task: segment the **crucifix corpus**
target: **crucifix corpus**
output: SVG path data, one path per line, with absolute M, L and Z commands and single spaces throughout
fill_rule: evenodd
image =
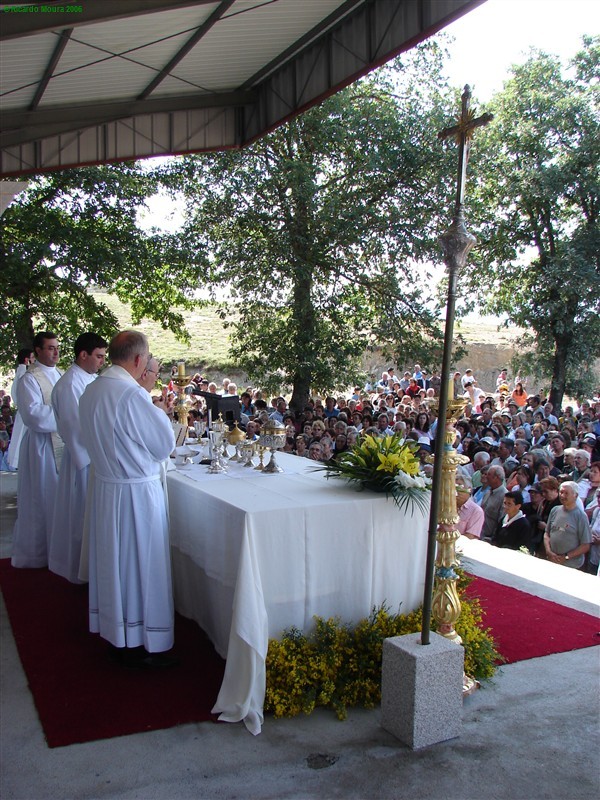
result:
M 476 118 L 470 108 L 471 90 L 467 84 L 462 95 L 462 107 L 458 123 L 441 131 L 437 138 L 443 141 L 453 136 L 459 148 L 457 192 L 451 228 L 439 238 L 448 272 L 448 292 L 437 428 L 435 440 L 435 466 L 432 485 L 423 609 L 421 644 L 430 644 L 430 619 L 432 610 L 441 636 L 460 644 L 461 640 L 454 628 L 461 609 L 456 587 L 457 576 L 454 568 L 456 564 L 455 544 L 460 535 L 457 529 L 458 518 L 455 491 L 455 477 L 457 466 L 469 460 L 456 452 L 453 447 L 456 433 L 454 423 L 464 408 L 462 399 L 455 403 L 453 381 L 450 370 L 451 366 L 456 290 L 459 269 L 465 266 L 467 256 L 475 243 L 475 237 L 467 232 L 464 221 L 464 206 L 467 165 L 471 138 L 475 129 L 487 125 L 494 117 L 489 113 Z M 435 592 L 434 587 L 434 566 L 435 570 Z

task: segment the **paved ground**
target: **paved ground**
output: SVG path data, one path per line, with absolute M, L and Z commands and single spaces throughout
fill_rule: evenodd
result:
M 598 769 L 599 680 L 598 648 L 591 648 L 505 666 L 492 683 L 464 701 L 462 736 L 414 753 L 381 728 L 379 711 L 352 711 L 345 723 L 322 710 L 307 717 L 284 720 L 267 719 L 261 735 L 253 738 L 242 725 L 204 723 L 56 749 L 47 748 L 2 603 L 0 614 L 1 717 L 0 722 L 1 768 L 0 796 L 5 800 L 38 800 L 136 798 L 143 800 L 175 800 L 180 798 L 275 799 L 334 798 L 365 799 L 434 798 L 442 800 L 592 800 L 600 796 Z M 467 554 L 474 571 L 591 613 L 598 613 L 596 579 L 580 575 L 581 591 L 562 584 L 566 569 L 558 566 L 535 581 L 507 571 L 507 563 L 500 572 L 473 546 Z M 15 477 L 0 475 L 0 556 L 9 555 L 14 506 Z

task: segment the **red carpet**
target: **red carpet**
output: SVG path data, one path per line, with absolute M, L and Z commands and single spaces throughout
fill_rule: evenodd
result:
M 18 649 L 48 744 L 53 747 L 215 719 L 211 712 L 222 681 L 224 665 L 207 638 L 195 623 L 176 615 L 175 651 L 183 661 L 180 666 L 164 671 L 129 671 L 110 660 L 106 642 L 87 631 L 87 587 L 73 585 L 46 570 L 13 569 L 7 558 L 0 561 L 0 581 Z M 509 663 L 554 653 L 592 646 L 600 642 L 600 623 L 596 618 L 482 578 L 475 578 L 467 590 L 470 595 L 479 597 L 485 614 L 484 623 L 491 628 L 499 650 Z
M 165 670 L 127 670 L 109 659 L 107 642 L 87 630 L 87 586 L 75 586 L 45 569 L 13 569 L 8 558 L 0 561 L 0 583 L 7 607 L 16 643 L 48 744 L 53 747 L 171 727 L 179 724 L 217 719 L 211 714 L 222 680 L 225 663 L 216 653 L 207 637 L 195 623 L 176 615 L 174 652 L 182 659 L 179 666 Z
M 476 576 L 466 591 L 468 596 L 479 597 L 484 616 L 483 624 L 491 629 L 498 650 L 509 663 L 588 647 L 600 644 L 600 621 L 597 617 L 574 610 L 510 587 Z

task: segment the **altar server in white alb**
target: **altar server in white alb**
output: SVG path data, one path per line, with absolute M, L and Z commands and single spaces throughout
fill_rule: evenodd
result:
M 78 577 L 80 562 L 85 506 L 90 459 L 82 438 L 79 414 L 79 400 L 85 389 L 95 378 L 105 361 L 107 342 L 95 333 L 87 332 L 79 336 L 74 344 L 75 361 L 54 386 L 51 397 L 58 431 L 65 445 L 60 469 L 57 494 L 50 536 L 48 563 L 49 569 L 74 583 L 83 583 Z
M 164 490 L 166 460 L 175 446 L 172 426 L 165 412 L 153 403 L 148 392 L 137 383 L 147 366 L 150 356 L 146 337 L 137 331 L 125 331 L 115 335 L 108 348 L 112 365 L 87 387 L 80 400 L 80 419 L 83 438 L 94 472 L 86 513 L 89 519 L 89 609 L 90 627 L 117 648 L 126 667 L 170 667 L 176 661 L 163 653 L 172 647 L 174 638 L 174 618 L 167 513 Z
M 18 462 L 20 446 L 25 430 L 22 416 L 17 407 L 17 412 L 6 457 L 8 465 L 13 469 L 18 469 Z M 11 398 L 14 405 L 17 405 L 17 390 L 20 380 L 26 372 L 28 367 L 36 362 L 31 348 L 20 349 L 17 355 L 17 366 L 14 380 L 11 389 Z
M 47 567 L 49 538 L 58 482 L 58 470 L 62 454 L 63 444 L 57 432 L 55 417 L 51 402 L 51 392 L 62 373 L 56 367 L 59 357 L 59 346 L 56 335 L 50 332 L 42 332 L 35 336 L 33 344 L 37 363 L 29 368 L 17 385 L 17 405 L 26 428 L 20 447 L 17 492 L 17 516 L 13 536 L 12 566 L 20 568 Z

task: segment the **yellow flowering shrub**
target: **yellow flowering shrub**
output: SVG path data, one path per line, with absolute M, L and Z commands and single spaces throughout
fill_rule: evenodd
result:
M 371 615 L 352 627 L 336 618 L 325 619 L 315 616 L 315 631 L 307 636 L 295 628 L 287 629 L 280 640 L 270 640 L 266 662 L 267 682 L 264 709 L 273 713 L 275 717 L 294 716 L 302 712 L 310 715 L 315 706 L 332 707 L 340 719 L 345 719 L 348 707 L 357 706 L 372 708 L 381 702 L 381 670 L 383 639 L 422 631 L 422 608 L 405 615 L 391 613 L 388 607 L 382 605 L 373 609 Z M 465 673 L 478 678 L 491 678 L 502 658 L 495 648 L 489 629 L 482 628 L 482 611 L 478 600 L 464 597 L 464 589 L 471 579 L 459 570 L 458 588 L 462 609 L 456 628 L 463 641 L 465 652 Z

